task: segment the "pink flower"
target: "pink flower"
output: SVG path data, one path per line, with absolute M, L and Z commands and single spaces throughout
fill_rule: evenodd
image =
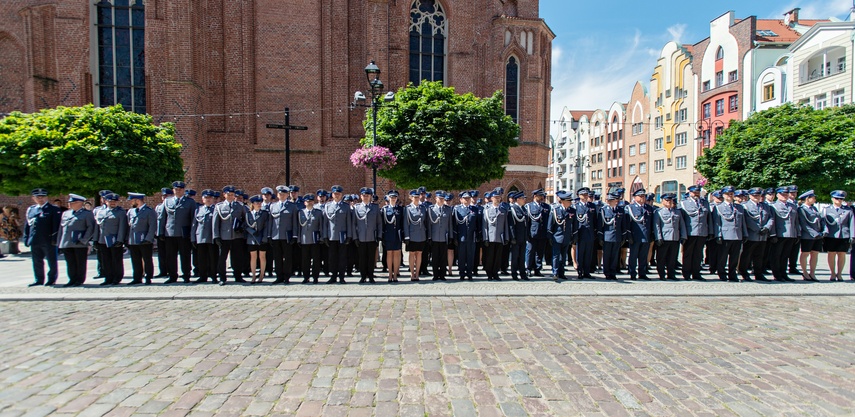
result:
M 350 160 L 354 167 L 361 168 L 375 168 L 381 170 L 389 169 L 397 164 L 397 159 L 393 153 L 387 148 L 380 146 L 368 146 L 356 149 L 350 157 Z

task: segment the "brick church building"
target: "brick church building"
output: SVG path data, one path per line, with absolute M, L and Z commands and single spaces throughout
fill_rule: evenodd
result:
M 156 122 L 174 122 L 183 150 L 188 187 L 199 189 L 233 184 L 256 194 L 261 187 L 285 183 L 284 131 L 265 128 L 266 123 L 284 123 L 284 107 L 290 107 L 290 123 L 309 127 L 291 134 L 291 181 L 309 191 L 341 183 L 349 193 L 371 182 L 371 171 L 353 168 L 348 159 L 363 135 L 364 109 L 349 110 L 355 92 L 369 90 L 364 67 L 373 59 L 380 68 L 385 89 L 394 91 L 412 81 L 442 80 L 446 85 L 484 97 L 498 90 L 506 91 L 506 112 L 521 124 L 520 146 L 513 148 L 505 177 L 481 188 L 500 186 L 528 191 L 545 186 L 549 145 L 550 74 L 552 32 L 540 17 L 538 0 L 88 0 L 5 0 L 0 3 L 0 113 L 93 103 L 98 107 L 120 103 L 127 109 L 152 114 Z M 392 186 L 379 178 L 380 192 Z

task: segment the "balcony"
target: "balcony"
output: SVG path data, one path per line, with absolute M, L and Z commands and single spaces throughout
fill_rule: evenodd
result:
M 815 68 L 810 70 L 806 77 L 801 77 L 800 81 L 800 85 L 803 85 L 829 77 L 843 73 L 845 73 L 845 64 L 841 63 L 833 67 L 827 65 L 824 71 L 823 68 Z
M 799 67 L 799 83 L 802 85 L 817 81 L 846 72 L 846 60 L 845 48 L 837 46 L 820 51 L 804 61 Z

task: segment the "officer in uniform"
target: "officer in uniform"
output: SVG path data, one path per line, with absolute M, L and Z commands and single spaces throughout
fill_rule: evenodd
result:
M 218 272 L 220 279 L 219 285 L 226 285 L 227 279 L 227 259 L 231 264 L 235 282 L 243 283 L 247 282 L 243 278 L 247 250 L 244 230 L 246 222 L 246 210 L 244 205 L 237 200 L 235 187 L 227 184 L 222 191 L 225 200 L 214 207 L 214 213 L 212 225 L 213 229 L 212 234 L 214 242 L 219 247 L 218 262 Z
M 46 285 L 50 286 L 55 285 L 58 273 L 57 254 L 58 233 L 60 226 L 60 221 L 62 213 L 58 207 L 49 203 L 47 190 L 43 188 L 32 189 L 32 199 L 35 204 L 29 207 L 26 213 L 27 221 L 24 228 L 23 241 L 26 247 L 30 247 L 35 280 L 30 286 Z M 47 281 L 45 281 L 45 275 L 44 264 L 46 259 L 48 266 Z
M 411 203 L 403 208 L 404 223 L 403 228 L 403 237 L 409 257 L 408 261 L 411 277 L 411 281 L 418 281 L 421 272 L 420 269 L 422 254 L 427 244 L 426 208 L 419 200 L 419 190 L 412 190 L 409 192 Z
M 606 280 L 617 280 L 618 267 L 619 263 L 618 257 L 627 232 L 626 217 L 618 207 L 619 194 L 611 193 L 607 195 L 607 204 L 598 210 L 598 237 L 603 247 L 603 267 Z
M 165 226 L 165 212 L 164 203 L 166 199 L 171 198 L 174 194 L 171 188 L 161 188 L 161 203 L 155 206 L 155 213 L 157 217 L 157 228 L 156 232 L 158 265 L 159 273 L 154 277 L 156 278 L 168 276 L 167 271 L 165 236 L 161 232 Z
M 756 281 L 770 281 L 764 276 L 765 268 L 765 251 L 766 241 L 771 231 L 774 227 L 773 219 L 768 207 L 764 204 L 762 195 L 764 190 L 760 188 L 752 188 L 747 191 L 749 200 L 742 204 L 745 215 L 745 222 L 748 233 L 748 239 L 743 245 L 738 265 L 739 274 L 744 281 L 752 281 L 747 271 L 750 267 Z
M 145 194 L 128 192 L 128 199 L 134 207 L 127 211 L 127 222 L 128 226 L 127 243 L 132 265 L 132 281 L 127 285 L 135 285 L 142 284 L 145 276 L 145 284 L 150 285 L 154 274 L 153 255 L 153 246 L 157 229 L 157 216 L 154 210 L 145 204 Z
M 688 188 L 689 198 L 684 200 L 679 204 L 683 219 L 682 223 L 686 228 L 688 235 L 683 246 L 682 263 L 682 270 L 683 278 L 687 280 L 693 279 L 703 281 L 701 274 L 701 264 L 703 260 L 704 243 L 708 240 L 712 233 L 712 222 L 710 206 L 706 199 L 700 197 L 701 186 L 693 185 Z
M 628 269 L 631 281 L 639 278 L 643 280 L 650 280 L 647 276 L 649 245 L 653 235 L 653 208 L 646 204 L 646 191 L 643 189 L 638 189 L 633 195 L 634 202 L 625 207 L 625 212 L 628 216 L 628 224 L 629 228 L 627 238 L 629 245 L 629 256 Z
M 321 254 L 320 249 L 323 238 L 326 234 L 325 228 L 324 213 L 319 208 L 315 207 L 315 194 L 306 194 L 302 200 L 306 207 L 299 210 L 297 217 L 297 234 L 298 242 L 301 246 L 301 254 L 303 258 L 300 263 L 303 265 L 302 271 L 303 283 L 308 283 L 311 277 L 313 283 L 318 283 L 320 272 L 320 264 Z
M 719 251 L 717 257 L 717 265 L 716 269 L 720 280 L 724 281 L 739 282 L 737 267 L 743 242 L 748 239 L 748 232 L 745 220 L 744 208 L 734 200 L 735 188 L 731 186 L 726 186 L 721 190 L 723 201 L 717 205 L 713 211 L 713 231 Z
M 326 203 L 323 210 L 326 223 L 326 243 L 329 248 L 329 255 L 328 259 L 331 278 L 327 283 L 345 283 L 345 270 L 347 266 L 347 247 L 355 236 L 355 219 L 351 206 L 343 200 L 343 186 L 335 185 L 331 188 L 333 200 Z
M 511 222 L 510 226 L 511 240 L 509 249 L 511 274 L 513 280 L 528 280 L 526 265 L 526 250 L 528 246 L 527 240 L 532 229 L 529 216 L 525 209 L 525 192 L 519 191 L 513 194 L 515 203 L 511 204 L 509 212 L 511 216 Z
M 275 196 L 272 188 L 268 187 L 264 187 L 260 190 L 260 194 L 263 200 L 261 206 L 261 210 L 269 212 L 270 206 L 273 203 L 277 200 Z M 268 252 L 266 258 L 266 267 L 265 265 L 266 276 L 271 277 L 273 276 L 274 268 L 274 261 L 271 248 Z
M 483 207 L 482 200 L 478 198 L 479 192 L 478 190 L 470 190 L 469 193 L 472 199 L 472 203 L 471 207 L 477 212 L 478 220 L 479 224 L 476 239 L 476 243 L 474 261 L 472 271 L 474 276 L 479 276 L 478 269 L 479 265 L 483 268 L 482 258 L 483 250 L 483 243 L 481 229 L 482 231 L 483 226 L 481 222 L 483 215 Z M 486 192 L 485 197 L 486 199 Z
M 375 277 L 374 272 L 376 264 L 376 254 L 383 225 L 379 206 L 371 201 L 374 194 L 373 190 L 369 187 L 364 187 L 360 189 L 360 196 L 361 202 L 353 205 L 353 211 L 356 223 L 356 235 L 353 242 L 357 245 L 357 264 L 360 275 L 360 283 L 368 282 L 375 283 Z
M 789 255 L 792 251 L 792 246 L 798 243 L 800 235 L 798 219 L 798 208 L 794 203 L 789 200 L 789 193 L 790 189 L 787 187 L 780 187 L 776 189 L 777 200 L 771 206 L 771 210 L 774 215 L 775 230 L 771 237 L 772 249 L 770 255 L 771 266 L 773 275 L 776 281 L 794 281 L 787 276 L 787 264 Z
M 663 207 L 655 211 L 653 219 L 655 243 L 657 247 L 657 270 L 660 280 L 666 280 L 666 273 L 669 280 L 677 280 L 676 271 L 677 254 L 681 243 L 685 243 L 687 236 L 687 229 L 684 219 L 679 210 L 675 208 L 676 194 L 663 194 L 662 199 Z
M 480 232 L 482 227 L 481 223 L 481 218 L 476 207 L 472 202 L 472 197 L 470 192 L 464 191 L 459 194 L 460 203 L 453 208 L 452 215 L 453 220 L 452 225 L 454 231 L 452 235 L 456 241 L 458 272 L 461 280 L 467 279 L 472 280 L 475 260 L 476 241 L 479 237 Z
M 321 258 L 321 270 L 325 276 L 329 276 L 329 266 L 328 262 L 329 254 L 329 246 L 325 244 L 326 238 L 325 239 L 326 233 L 322 237 L 320 248 Z M 329 196 L 329 192 L 320 188 L 316 193 L 316 197 L 317 202 L 314 207 L 323 211 Z
M 276 279 L 273 283 L 288 283 L 293 273 L 293 256 L 294 252 L 291 246 L 297 241 L 297 216 L 300 209 L 296 202 L 290 200 L 290 187 L 283 185 L 276 186 L 278 201 L 271 203 L 268 209 L 270 216 L 271 223 L 270 242 L 272 258 L 276 274 Z
M 97 214 L 93 214 L 98 227 L 97 234 L 97 244 L 102 255 L 102 269 L 105 279 L 100 285 L 119 285 L 124 275 L 124 268 L 123 253 L 128 231 L 128 221 L 126 211 L 118 205 L 119 197 L 114 192 L 103 196 L 108 207 L 97 210 Z
M 551 205 L 547 225 L 547 231 L 550 237 L 552 249 L 552 279 L 556 281 L 567 279 L 564 270 L 566 262 L 567 253 L 572 242 L 576 237 L 576 229 L 575 212 L 572 203 L 573 197 L 572 193 L 562 190 L 555 193 L 560 202 Z
M 86 280 L 87 254 L 90 241 L 97 236 L 97 226 L 92 212 L 84 208 L 85 197 L 75 194 L 69 194 L 69 210 L 64 211 L 60 220 L 59 239 L 59 249 L 63 251 L 67 267 L 67 273 L 69 280 L 65 287 L 82 286 Z
M 809 190 L 798 197 L 803 202 L 798 211 L 799 217 L 801 254 L 800 259 L 803 280 L 808 281 L 818 281 L 815 274 L 819 253 L 822 249 L 823 235 L 826 231 L 825 225 L 819 212 L 815 206 L 816 200 L 816 196 L 813 190 Z
M 826 227 L 826 231 L 824 235 L 824 245 L 828 255 L 828 261 L 830 272 L 830 281 L 843 281 L 842 276 L 846 260 L 846 252 L 855 242 L 855 212 L 849 207 L 842 205 L 847 195 L 843 190 L 831 191 L 832 205 L 822 209 L 822 217 Z
M 96 274 L 93 278 L 105 278 L 104 268 L 103 267 L 106 250 L 96 241 L 93 244 L 93 250 L 96 256 Z M 98 193 L 101 200 L 101 204 L 92 208 L 92 214 L 97 218 L 99 212 L 108 208 L 107 201 L 105 197 L 110 194 L 114 194 L 109 190 L 102 190 Z M 95 240 L 98 240 L 96 236 Z
M 530 227 L 526 241 L 526 267 L 530 275 L 537 276 L 542 276 L 541 270 L 543 264 L 548 237 L 546 230 L 548 219 L 548 211 L 550 206 L 544 202 L 545 196 L 543 188 L 532 191 L 533 201 L 523 206 L 529 222 Z
M 801 245 L 798 239 L 793 245 L 790 252 L 788 256 L 788 264 L 789 268 L 788 270 L 789 274 L 801 275 L 801 273 L 798 269 L 798 262 L 800 249 Z M 795 185 L 791 185 L 787 187 L 789 191 L 789 197 L 788 201 L 798 207 L 799 205 L 795 198 L 799 195 L 798 191 L 798 187 Z
M 203 204 L 199 205 L 194 215 L 191 233 L 191 242 L 195 246 L 198 257 L 199 278 L 194 282 L 201 283 L 208 282 L 209 278 L 213 283 L 217 283 L 217 273 L 218 249 L 213 238 L 213 221 L 215 214 L 214 194 L 213 190 L 207 189 L 202 191 L 202 200 Z
M 185 194 L 185 183 L 181 181 L 172 182 L 174 196 L 165 200 L 163 204 L 163 211 L 164 219 L 161 232 L 164 237 L 165 247 L 165 256 L 168 278 L 165 284 L 177 282 L 178 276 L 178 259 L 180 255 L 181 265 L 181 276 L 185 283 L 189 283 L 192 272 L 190 233 L 193 216 L 196 210 L 197 203 Z
M 426 211 L 428 221 L 426 222 L 427 227 L 428 239 L 431 252 L 433 275 L 433 280 L 445 281 L 448 270 L 448 242 L 453 239 L 452 216 L 452 209 L 446 203 L 446 198 L 445 191 L 441 190 L 434 191 L 436 200 L 436 204 L 428 207 Z
M 503 189 L 497 188 L 491 192 L 491 197 L 492 203 L 486 206 L 483 211 L 482 226 L 482 234 L 484 242 L 484 265 L 488 280 L 502 280 L 499 276 L 501 265 L 502 247 L 510 242 L 509 216 L 508 209 L 501 205 Z
M 625 238 L 619 250 L 618 263 L 618 273 L 625 273 L 624 269 L 627 268 L 627 262 L 629 247 L 629 241 Z M 618 188 L 615 192 L 618 197 L 617 210 L 621 212 L 625 215 L 626 208 L 629 204 L 629 202 L 625 200 L 625 188 Z M 629 233 L 628 223 L 626 223 L 627 227 L 626 232 Z
M 595 246 L 595 242 L 597 239 L 597 206 L 590 199 L 590 188 L 584 187 L 577 190 L 579 201 L 574 205 L 573 210 L 575 223 L 574 228 L 576 232 L 575 243 L 575 256 L 577 268 L 577 279 L 593 278 L 591 274 L 594 270 L 594 263 L 596 259 Z
M 297 244 L 291 245 L 293 274 L 297 274 L 302 273 L 301 262 L 302 260 L 301 245 Z M 289 193 L 289 200 L 295 204 L 296 204 L 298 210 L 302 210 L 306 207 L 302 197 L 300 197 L 300 187 L 295 184 L 288 185 Z

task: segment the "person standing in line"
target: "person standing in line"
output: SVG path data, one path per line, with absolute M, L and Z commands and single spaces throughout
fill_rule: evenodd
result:
M 552 256 L 552 279 L 555 281 L 566 280 L 565 269 L 566 259 L 569 248 L 572 242 L 577 236 L 576 230 L 575 213 L 572 202 L 573 198 L 573 194 L 564 190 L 560 190 L 555 194 L 559 201 L 551 206 L 547 225 L 547 231 L 551 238 Z
M 804 202 L 798 209 L 798 216 L 800 232 L 800 248 L 801 252 L 800 261 L 802 272 L 802 278 L 806 281 L 818 281 L 815 274 L 816 266 L 818 261 L 819 253 L 822 249 L 823 235 L 827 233 L 825 225 L 819 212 L 815 206 L 816 200 L 816 196 L 813 190 L 809 190 L 798 197 Z
M 451 209 L 446 204 L 446 196 L 444 190 L 437 190 L 434 192 L 435 198 L 435 204 L 426 207 L 428 240 L 430 244 L 433 274 L 433 280 L 438 281 L 445 281 L 448 270 L 448 266 L 447 261 L 448 243 L 452 238 L 452 216 Z
M 97 242 L 101 255 L 104 280 L 100 285 L 116 285 L 120 284 L 124 274 L 124 262 L 123 258 L 124 248 L 128 231 L 128 223 L 126 211 L 122 207 L 118 206 L 119 198 L 118 194 L 110 193 L 103 197 L 106 202 L 106 207 L 101 209 L 94 215 L 97 226 Z
M 641 279 L 642 280 L 650 280 L 647 276 L 649 246 L 653 233 L 653 212 L 652 208 L 646 204 L 646 191 L 643 189 L 639 189 L 633 195 L 634 202 L 626 206 L 625 211 L 628 216 L 628 220 L 629 230 L 627 236 L 629 247 L 629 255 L 628 270 L 631 280 Z
M 767 206 L 763 202 L 763 188 L 750 188 L 747 193 L 750 199 L 742 204 L 745 214 L 745 222 L 749 237 L 743 246 L 738 265 L 738 272 L 744 281 L 751 281 L 748 271 L 750 267 L 756 281 L 769 281 L 765 276 L 765 265 L 766 241 L 771 231 L 774 227 L 773 217 Z
M 190 239 L 190 230 L 197 203 L 188 196 L 185 191 L 186 186 L 183 181 L 173 181 L 173 196 L 164 200 L 163 207 L 164 222 L 162 231 L 164 236 L 165 248 L 165 259 L 169 277 L 165 283 L 176 283 L 179 276 L 179 256 L 180 260 L 181 277 L 185 283 L 189 283 L 192 273 L 192 258 Z
M 168 269 L 167 264 L 165 236 L 163 230 L 165 230 L 166 215 L 164 205 L 166 200 L 175 195 L 172 188 L 165 187 L 161 189 L 161 203 L 155 206 L 155 211 L 157 218 L 156 240 L 157 242 L 156 251 L 157 249 L 158 267 L 159 272 L 154 278 L 168 277 Z
M 626 236 L 627 229 L 626 224 L 626 217 L 623 212 L 618 206 L 619 195 L 611 193 L 607 195 L 607 204 L 598 210 L 598 238 L 603 248 L 603 267 L 605 279 L 610 280 L 617 280 L 620 249 Z
M 419 190 L 413 190 L 409 193 L 412 202 L 403 209 L 404 215 L 404 219 L 403 236 L 409 256 L 408 262 L 411 276 L 411 281 L 419 281 L 420 271 L 420 267 L 422 264 L 422 257 L 427 243 L 427 229 L 425 224 L 427 215 L 425 204 L 420 204 L 419 197 Z
M 59 249 L 63 251 L 67 267 L 68 283 L 63 287 L 73 287 L 82 286 L 86 280 L 87 256 L 90 241 L 97 235 L 97 226 L 92 212 L 83 208 L 85 198 L 76 194 L 69 194 L 69 210 L 63 212 L 60 224 L 59 237 Z
M 530 276 L 543 276 L 541 271 L 546 253 L 547 242 L 549 237 L 546 231 L 548 217 L 549 205 L 544 202 L 545 196 L 543 188 L 532 191 L 533 201 L 523 206 L 529 219 L 530 229 L 526 241 L 526 266 Z
M 705 199 L 700 197 L 701 187 L 697 185 L 693 185 L 688 188 L 689 198 L 683 200 L 680 204 L 680 208 L 684 226 L 686 227 L 688 236 L 682 249 L 682 269 L 683 279 L 705 281 L 701 274 L 701 264 L 703 260 L 704 245 L 712 234 L 712 221 L 710 203 Z M 716 267 L 711 263 L 711 268 Z
M 387 282 L 396 282 L 400 271 L 402 255 L 404 217 L 403 209 L 398 203 L 399 193 L 395 190 L 391 190 L 386 193 L 387 204 L 381 210 L 381 215 L 383 224 L 382 228 L 381 237 L 385 254 L 386 263 L 388 274 Z
M 219 285 L 226 285 L 227 279 L 227 261 L 231 262 L 235 282 L 244 283 L 243 274 L 244 259 L 243 253 L 246 249 L 246 238 L 244 232 L 246 217 L 246 211 L 242 203 L 238 202 L 236 196 L 236 190 L 234 186 L 228 185 L 223 188 L 222 194 L 225 200 L 215 206 L 212 227 L 213 239 L 219 250 L 218 259 L 218 272 L 220 280 Z
M 509 243 L 510 235 L 508 215 L 508 211 L 501 205 L 502 199 L 503 189 L 497 188 L 491 192 L 492 204 L 487 205 L 484 209 L 483 214 L 482 233 L 485 245 L 484 262 L 488 281 L 493 280 L 498 281 L 502 279 L 499 276 L 501 268 L 502 250 L 503 246 Z
M 326 234 L 324 216 L 324 212 L 320 209 L 315 207 L 315 195 L 310 193 L 304 196 L 303 201 L 305 207 L 298 212 L 297 219 L 297 236 L 298 242 L 301 246 L 300 253 L 302 257 L 301 262 L 302 267 L 301 271 L 303 278 L 303 283 L 308 283 L 311 277 L 313 283 L 317 284 L 319 278 L 321 266 L 321 253 L 320 249 L 323 238 Z
M 202 203 L 195 212 L 191 228 L 191 239 L 192 243 L 195 247 L 198 258 L 198 270 L 199 278 L 194 282 L 199 283 L 205 283 L 210 279 L 212 283 L 217 283 L 217 273 L 218 249 L 213 238 L 213 219 L 215 215 L 214 194 L 213 190 L 206 189 L 201 192 L 202 198 Z
M 800 234 L 798 215 L 798 207 L 789 200 L 789 187 L 779 187 L 776 191 L 777 201 L 771 204 L 772 212 L 775 217 L 775 228 L 774 233 L 771 238 L 771 242 L 773 246 L 771 253 L 771 266 L 773 275 L 776 281 L 789 282 L 794 280 L 787 276 L 787 266 L 789 255 L 792 251 L 792 246 L 798 243 Z
M 369 187 L 364 187 L 360 189 L 360 196 L 361 202 L 354 205 L 353 208 L 356 226 L 356 235 L 353 242 L 357 245 L 357 266 L 360 276 L 360 283 L 370 282 L 375 283 L 375 276 L 374 272 L 376 264 L 376 254 L 379 243 L 379 236 L 382 230 L 383 225 L 379 206 L 371 201 L 375 191 Z
M 713 231 L 719 251 L 717 258 L 718 264 L 716 268 L 720 280 L 724 281 L 739 282 L 737 267 L 743 241 L 748 239 L 748 232 L 745 222 L 744 207 L 734 202 L 735 187 L 727 186 L 721 190 L 723 202 L 717 204 L 713 211 Z
M 661 196 L 663 207 L 654 212 L 653 224 L 654 226 L 654 238 L 657 249 L 657 270 L 660 280 L 677 280 L 676 273 L 676 265 L 678 252 L 681 244 L 684 244 L 687 238 L 687 228 L 680 211 L 675 208 L 676 194 L 664 194 Z
M 268 208 L 270 216 L 270 240 L 269 244 L 271 249 L 269 256 L 272 256 L 276 277 L 274 284 L 289 283 L 293 273 L 294 261 L 293 256 L 295 252 L 291 247 L 295 244 L 299 206 L 290 199 L 290 190 L 288 186 L 280 185 L 276 187 L 278 201 L 272 202 Z
M 252 279 L 249 283 L 262 283 L 265 276 L 265 270 L 267 265 L 266 256 L 269 247 L 270 229 L 270 212 L 261 209 L 263 198 L 259 195 L 255 195 L 249 198 L 250 205 L 250 209 L 246 214 L 246 229 L 247 245 L 250 255 L 250 271 Z M 260 270 L 255 269 L 257 264 Z
M 597 217 L 598 207 L 590 200 L 591 190 L 585 186 L 577 190 L 579 201 L 573 204 L 571 212 L 574 213 L 573 219 L 576 223 L 573 230 L 577 232 L 573 240 L 575 249 L 575 257 L 577 268 L 577 279 L 593 279 L 591 273 L 595 271 L 597 228 Z
M 26 211 L 27 221 L 24 228 L 23 241 L 26 246 L 31 248 L 31 255 L 35 281 L 29 285 L 30 287 L 43 285 L 52 286 L 56 284 L 58 273 L 57 248 L 61 218 L 63 211 L 58 207 L 49 203 L 47 198 L 48 192 L 43 188 L 38 188 L 31 191 L 33 203 Z M 45 280 L 45 259 L 48 266 L 47 280 Z
M 832 205 L 822 209 L 822 218 L 825 225 L 824 242 L 825 248 L 828 253 L 828 261 L 830 272 L 830 281 L 843 281 L 842 276 L 846 261 L 846 252 L 855 241 L 855 212 L 849 207 L 842 205 L 847 195 L 843 190 L 831 191 Z
M 531 229 L 530 220 L 525 210 L 525 192 L 519 191 L 515 193 L 513 198 L 515 203 L 511 204 L 509 212 L 511 221 L 510 228 L 511 235 L 510 250 L 510 259 L 511 275 L 513 280 L 521 280 L 528 281 L 526 262 L 526 249 L 528 246 L 529 233 Z
M 326 282 L 330 284 L 338 282 L 345 285 L 345 272 L 348 260 L 347 253 L 347 248 L 355 235 L 355 220 L 352 209 L 349 203 L 343 200 L 343 186 L 335 185 L 331 188 L 332 200 L 326 203 L 323 210 L 327 225 L 326 243 L 329 248 L 329 269 L 331 278 Z
M 475 265 L 475 255 L 476 243 L 481 230 L 481 218 L 478 211 L 472 201 L 472 197 L 470 192 L 461 192 L 459 195 L 461 203 L 455 206 L 452 214 L 453 218 L 454 233 L 453 234 L 456 241 L 457 249 L 458 272 L 460 276 L 460 280 L 473 280 L 473 276 Z

